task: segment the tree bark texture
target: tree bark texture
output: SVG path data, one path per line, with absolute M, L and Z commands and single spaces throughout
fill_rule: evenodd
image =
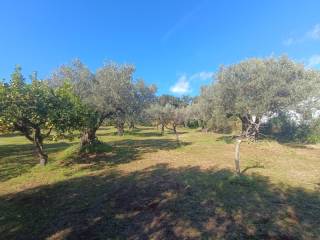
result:
M 177 127 L 174 123 L 173 125 L 173 129 L 174 133 L 176 135 L 176 139 L 179 143 L 179 137 L 176 127 Z
M 34 139 L 33 141 L 36 149 L 36 153 L 37 153 L 40 165 L 45 166 L 47 163 L 48 159 L 48 155 L 44 153 L 43 146 L 43 138 L 41 134 L 40 128 L 36 128 L 34 134 Z
M 80 147 L 82 148 L 89 145 L 93 144 L 97 139 L 96 134 L 97 129 L 95 128 L 89 128 L 91 129 L 87 129 L 81 134 L 80 143 Z

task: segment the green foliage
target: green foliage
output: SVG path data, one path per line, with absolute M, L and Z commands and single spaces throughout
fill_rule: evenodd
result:
M 315 93 L 313 83 L 318 76 L 311 70 L 306 70 L 303 65 L 294 62 L 285 57 L 278 58 L 256 59 L 250 59 L 228 67 L 222 67 L 217 75 L 216 91 L 219 97 L 220 102 L 225 112 L 229 113 L 243 115 L 248 114 L 260 117 L 287 109 L 295 104 L 300 103 L 308 97 L 312 97 L 311 93 Z
M 179 107 L 179 106 L 183 105 L 183 104 L 182 100 L 176 97 L 169 95 L 165 94 L 158 97 L 158 102 L 161 106 L 165 106 L 165 105 L 169 104 L 175 107 Z
M 194 129 L 201 127 L 200 126 L 198 121 L 196 120 L 189 120 L 188 118 L 186 126 L 189 128 Z
M 226 117 L 227 116 L 220 114 L 216 114 L 218 115 L 213 115 L 212 118 L 207 121 L 207 127 L 217 133 L 223 133 L 227 134 L 232 132 L 233 128 L 232 123 L 232 121 Z
M 95 75 L 96 83 L 94 86 L 94 101 L 96 106 L 99 111 L 105 113 L 112 112 L 116 113 L 118 111 L 126 114 L 128 108 L 134 97 L 133 84 L 132 84 L 135 67 L 131 65 L 121 65 L 114 63 L 108 63 L 98 70 Z
M 153 103 L 155 103 L 156 99 L 155 93 L 156 91 L 156 87 L 155 85 L 151 85 L 149 86 L 145 84 L 144 80 L 140 79 L 137 82 L 133 83 L 133 97 L 129 103 L 128 101 L 128 107 L 126 115 L 126 120 L 129 124 L 129 126 L 132 126 L 132 124 L 137 123 L 142 123 L 146 124 L 148 121 L 148 117 L 146 114 L 145 109 L 146 109 Z
M 97 83 L 94 75 L 90 71 L 80 60 L 76 59 L 68 65 L 63 65 L 54 72 L 48 81 L 48 83 L 53 89 L 60 88 L 66 84 L 70 85 L 69 91 L 76 96 L 81 100 L 81 104 L 78 104 L 78 109 L 81 114 L 79 117 L 81 117 L 81 123 L 79 127 L 81 130 L 95 128 L 100 124 L 100 121 L 104 113 L 98 110 L 98 105 L 103 104 L 96 101 L 95 94 L 95 86 Z
M 195 115 L 205 123 L 206 127 L 213 129 L 221 129 L 228 128 L 228 121 L 225 120 L 226 117 L 235 116 L 242 120 L 243 132 L 256 137 L 263 117 L 270 117 L 276 113 L 292 110 L 298 110 L 299 108 L 305 110 L 310 107 L 319 100 L 320 80 L 319 72 L 314 70 L 305 69 L 303 65 L 294 62 L 286 57 L 281 57 L 277 58 L 271 57 L 272 58 L 260 59 L 254 58 L 226 67 L 221 67 L 216 76 L 216 81 L 210 86 L 203 88 L 200 96 L 194 105 L 196 114 Z
M 282 113 L 282 114 L 272 118 L 266 123 L 262 129 L 262 134 L 272 136 L 281 141 L 290 141 L 303 143 L 314 144 L 320 142 L 320 119 L 318 118 L 307 122 L 303 121 L 299 123 L 293 119 L 287 114 Z
M 158 124 L 165 125 L 169 124 L 170 118 L 170 114 L 168 110 L 168 108 L 169 110 L 171 105 L 168 104 L 164 106 L 158 103 L 154 103 L 156 104 L 152 104 L 146 111 L 150 119 Z
M 11 82 L 7 85 L 2 84 L 1 93 L 1 127 L 12 131 L 17 130 L 16 125 L 26 124 L 28 127 L 39 126 L 44 130 L 49 129 L 54 126 L 57 132 L 64 132 L 72 129 L 75 126 L 69 123 L 74 122 L 76 115 L 69 112 L 73 110 L 72 106 L 77 101 L 76 97 L 70 94 L 70 86 L 65 85 L 54 91 L 51 89 L 44 83 L 35 79 L 29 84 L 25 83 L 21 73 L 21 68 L 16 68 L 14 74 L 13 72 Z
M 216 105 L 217 99 L 217 94 L 215 94 L 215 90 L 214 85 L 202 87 L 201 91 L 201 95 L 191 104 L 187 108 L 187 116 L 188 122 L 195 124 L 197 126 L 220 133 L 230 133 L 232 129 L 232 125 L 233 119 L 228 118 L 224 111 L 222 112 L 220 107 Z
M 21 73 L 21 68 L 17 66 L 8 85 L 1 83 L 0 94 L 0 130 L 3 132 L 10 132 L 19 131 L 28 139 L 37 145 L 38 150 L 42 152 L 42 148 L 43 140 L 54 133 L 53 139 L 56 139 L 79 128 L 81 117 L 81 103 L 79 98 L 71 93 L 71 86 L 67 83 L 55 89 L 50 88 L 46 82 L 40 81 L 33 75 L 31 83 L 26 83 Z

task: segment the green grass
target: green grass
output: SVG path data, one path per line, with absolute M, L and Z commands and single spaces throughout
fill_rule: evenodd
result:
M 46 149 L 49 153 L 49 165 L 43 168 L 39 166 L 33 156 L 32 145 L 20 136 L 0 136 L 0 239 L 317 239 L 320 234 L 320 149 L 319 145 L 306 145 L 282 144 L 266 140 L 252 144 L 241 144 L 241 167 L 244 174 L 239 177 L 234 174 L 233 157 L 234 144 L 230 136 L 202 133 L 196 130 L 181 129 L 180 143 L 176 142 L 174 135 L 167 132 L 163 137 L 153 128 L 142 127 L 133 131 L 127 131 L 123 137 L 116 136 L 114 128 L 102 128 L 98 133 L 99 139 L 105 142 L 89 153 L 77 156 L 78 148 L 77 142 L 46 143 Z

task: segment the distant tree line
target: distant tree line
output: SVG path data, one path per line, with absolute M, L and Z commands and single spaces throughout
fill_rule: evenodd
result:
M 246 60 L 230 66 L 223 66 L 217 71 L 211 84 L 202 87 L 200 96 L 194 97 L 177 97 L 169 95 L 156 96 L 157 89 L 155 85 L 147 85 L 143 79 L 134 79 L 135 66 L 131 65 L 123 65 L 112 62 L 106 63 L 94 73 L 79 60 L 74 61 L 67 65 L 61 65 L 48 79 L 38 80 L 36 72 L 30 76 L 31 81 L 26 81 L 21 72 L 21 67 L 16 67 L 9 82 L 1 81 L 0 86 L 0 132 L 7 132 L 19 131 L 34 144 L 40 163 L 46 165 L 48 157 L 44 150 L 44 140 L 49 139 L 53 140 L 72 136 L 79 132 L 80 143 L 81 149 L 99 143 L 96 133 L 100 126 L 106 123 L 112 124 L 116 127 L 118 135 L 124 135 L 125 124 L 132 130 L 138 125 L 152 125 L 158 128 L 163 135 L 166 128 L 174 133 L 179 142 L 178 126 L 200 128 L 207 131 L 224 132 L 230 132 L 235 127 L 231 124 L 238 121 L 242 124 L 237 138 L 255 140 L 262 135 L 271 135 L 275 137 L 314 142 L 320 141 L 320 124 L 317 112 L 320 108 L 320 76 L 319 71 L 305 68 L 302 64 L 297 63 L 283 56 L 261 59 L 255 58 Z M 294 112 L 296 119 L 292 116 Z

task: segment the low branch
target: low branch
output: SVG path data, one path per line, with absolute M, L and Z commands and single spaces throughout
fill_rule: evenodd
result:
M 20 125 L 16 123 L 14 125 L 15 129 L 21 132 L 26 138 L 32 142 L 34 142 L 34 140 L 32 136 L 30 134 L 27 127 L 23 125 Z
M 53 128 L 54 127 L 50 127 L 47 133 L 42 136 L 43 140 L 44 139 L 50 136 L 51 132 Z

